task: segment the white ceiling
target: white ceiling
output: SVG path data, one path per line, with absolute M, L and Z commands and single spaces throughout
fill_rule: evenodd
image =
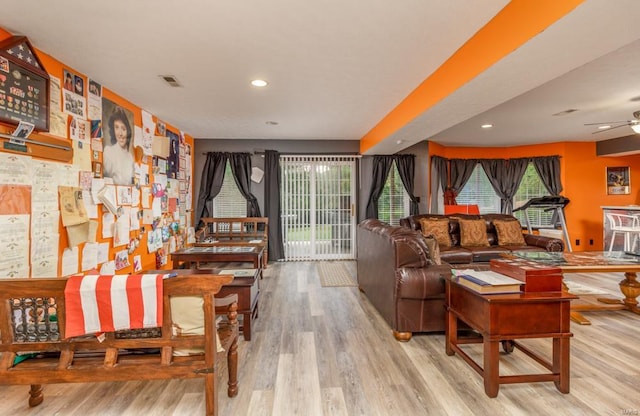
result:
M 196 138 L 343 140 L 359 140 L 508 3 L 508 0 L 325 0 L 316 2 L 295 0 L 191 0 L 187 2 L 149 0 L 94 2 L 83 0 L 2 0 L 0 26 L 13 34 L 28 36 L 32 45 L 79 72 L 88 75 L 121 96 Z M 630 119 L 640 103 L 631 101 L 640 95 L 640 11 L 635 0 L 588 0 L 577 9 L 377 145 L 366 153 L 392 153 L 426 139 L 448 146 L 498 146 L 564 141 L 590 141 L 630 135 L 632 129 L 625 127 L 593 135 L 594 128 L 583 123 Z M 183 86 L 170 88 L 158 75 L 174 75 Z M 261 90 L 248 85 L 253 78 L 267 79 L 269 86 Z M 552 115 L 571 108 L 580 110 L 564 117 Z M 491 122 L 495 128 L 481 131 L 479 124 Z

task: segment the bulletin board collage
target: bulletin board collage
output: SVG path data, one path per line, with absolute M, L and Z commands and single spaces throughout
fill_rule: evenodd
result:
M 165 267 L 169 254 L 194 240 L 192 221 L 193 138 L 114 93 L 89 76 L 80 73 L 34 48 L 31 52 L 37 62 L 48 73 L 48 132 L 37 128 L 25 135 L 17 133 L 27 124 L 16 118 L 11 123 L 0 119 L 0 132 L 13 143 L 3 139 L 0 152 L 0 277 L 32 278 L 59 277 L 96 270 L 102 274 L 126 274 Z M 50 160 L 37 142 L 51 142 L 51 138 L 69 147 L 68 160 Z M 0 31 L 0 42 L 11 36 Z M 5 48 L 0 54 L 5 56 L 10 50 Z M 22 46 L 32 49 L 28 41 Z M 19 138 L 27 139 L 21 144 Z

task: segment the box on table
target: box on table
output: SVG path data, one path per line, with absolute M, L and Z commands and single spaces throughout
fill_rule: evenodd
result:
M 490 270 L 503 274 L 519 280 L 525 283 L 524 288 L 524 292 L 543 292 L 562 291 L 562 272 L 560 268 L 524 259 L 515 258 L 513 259 L 490 259 Z

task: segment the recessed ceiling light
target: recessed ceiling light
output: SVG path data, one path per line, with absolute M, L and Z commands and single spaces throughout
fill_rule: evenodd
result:
M 251 85 L 255 86 L 256 87 L 263 87 L 267 86 L 268 83 L 264 80 L 260 79 L 256 79 L 251 81 Z
M 487 129 L 492 128 L 493 126 L 493 124 L 484 124 L 480 126 L 482 127 L 480 128 Z
M 279 123 L 275 121 L 266 121 L 265 124 L 270 125 L 278 125 Z
M 397 139 L 396 144 L 401 144 L 404 142 L 402 140 L 398 140 Z
M 613 127 L 610 125 L 601 125 L 603 126 L 598 126 L 598 129 L 603 130 L 603 129 L 607 129 Z

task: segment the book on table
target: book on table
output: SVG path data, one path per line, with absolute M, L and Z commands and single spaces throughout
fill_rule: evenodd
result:
M 226 269 L 220 271 L 219 274 L 231 274 L 235 276 L 233 277 L 251 277 L 255 276 L 256 270 L 257 269 Z
M 486 294 L 509 293 L 518 293 L 522 291 L 522 281 L 491 271 L 478 271 L 470 269 L 453 269 L 452 274 L 456 277 L 456 281 L 460 284 L 480 293 Z

